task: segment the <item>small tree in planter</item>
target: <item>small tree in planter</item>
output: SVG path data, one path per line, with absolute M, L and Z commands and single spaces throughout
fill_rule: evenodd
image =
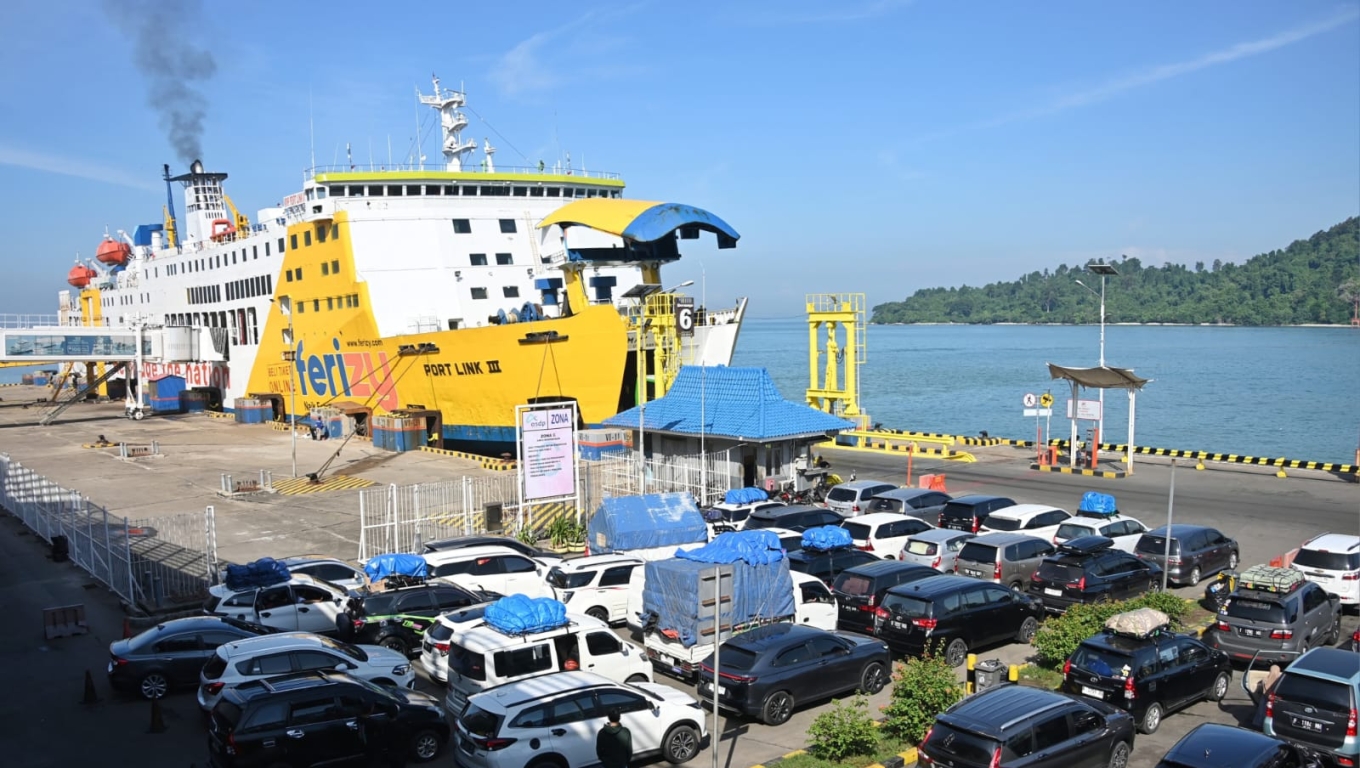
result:
M 548 530 L 548 536 L 554 549 L 558 551 L 571 552 L 583 552 L 586 533 L 586 527 L 575 520 L 571 514 L 565 514 L 553 521 Z
M 923 656 L 911 658 L 897 665 L 894 673 L 891 703 L 880 709 L 886 716 L 882 728 L 886 733 L 919 745 L 937 715 L 962 699 L 965 689 L 957 682 L 956 672 L 943 655 L 928 648 Z

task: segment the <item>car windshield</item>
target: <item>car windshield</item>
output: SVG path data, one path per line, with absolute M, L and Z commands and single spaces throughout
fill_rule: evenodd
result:
M 833 584 L 833 590 L 842 594 L 853 596 L 861 596 L 872 592 L 872 580 L 860 574 L 842 573 L 836 579 Z
M 427 630 L 427 636 L 432 640 L 436 642 L 441 642 L 449 640 L 452 636 L 454 631 L 453 627 L 442 622 L 437 622 Z
M 751 513 L 749 509 L 721 509 L 723 519 L 728 522 L 741 522 L 747 520 Z
M 565 572 L 561 567 L 553 567 L 548 574 L 546 580 L 550 586 L 563 589 L 575 589 L 584 587 L 590 584 L 596 573 L 592 571 Z
M 482 709 L 475 705 L 470 705 L 459 719 L 466 730 L 473 735 L 485 738 L 494 737 L 497 732 L 501 718 L 495 714 Z
M 1125 678 L 1128 674 L 1127 670 L 1131 670 L 1133 665 L 1133 658 L 1126 654 L 1116 653 L 1109 650 L 1084 645 L 1080 645 L 1070 658 L 1073 667 L 1099 676 Z
M 1040 580 L 1067 583 L 1080 581 L 1084 574 L 1084 569 L 1079 565 L 1048 561 L 1044 561 L 1036 571 L 1036 577 Z
M 956 503 L 951 502 L 946 504 L 942 509 L 941 513 L 944 518 L 962 518 L 973 519 L 975 510 L 973 505 Z
M 937 721 L 931 729 L 930 734 L 925 746 L 929 752 L 941 753 L 951 755 L 959 761 L 971 764 L 984 765 L 994 764 L 992 757 L 997 746 L 995 742 L 972 733 L 956 729 Z
M 721 653 L 721 665 L 723 670 L 751 670 L 759 658 L 757 654 L 743 647 L 732 645 L 724 644 Z
M 1056 538 L 1063 540 L 1068 540 L 1095 534 L 1097 532 L 1092 528 L 1087 526 L 1069 523 L 1065 523 L 1060 525 L 1056 532 Z
M 846 522 L 840 526 L 849 532 L 853 540 L 862 541 L 868 540 L 871 536 L 873 529 L 868 525 L 862 523 Z
M 1314 568 L 1337 571 L 1347 571 L 1360 569 L 1360 553 L 1327 552 L 1313 549 L 1301 549 L 1293 561 L 1294 566 L 1302 568 Z
M 997 549 L 995 545 L 974 542 L 970 541 L 964 545 L 958 556 L 959 560 L 978 563 L 995 563 L 997 559 Z
M 828 501 L 846 502 L 855 500 L 857 495 L 855 490 L 837 486 L 831 489 L 828 493 L 827 497 Z
M 326 646 L 331 649 L 344 654 L 357 661 L 364 662 L 368 661 L 368 655 L 361 649 L 353 645 L 327 637 L 322 636 L 318 636 L 318 640 L 321 644 Z
M 1285 607 L 1278 602 L 1254 599 L 1238 596 L 1234 596 L 1224 608 L 1224 612 L 1227 616 L 1239 619 L 1277 624 L 1282 624 L 1286 623 Z
M 227 661 L 219 655 L 214 655 L 204 666 L 201 671 L 204 679 L 213 680 L 219 679 L 226 670 L 228 665 Z
M 750 516 L 745 527 L 747 529 L 757 529 L 776 526 L 777 520 L 773 517 L 756 514 Z
M 1136 547 L 1136 551 L 1153 555 L 1164 555 L 1166 552 L 1167 541 L 1166 536 L 1162 535 L 1144 534 L 1137 543 Z M 1175 555 L 1179 553 L 1180 549 L 1178 540 L 1173 539 L 1171 543 L 1171 554 Z
M 995 515 L 991 515 L 986 519 L 985 524 L 987 528 L 996 531 L 1017 531 L 1023 529 L 1023 523 L 1020 519 L 1011 518 Z
M 1352 708 L 1350 692 L 1346 684 L 1314 678 L 1302 675 L 1286 673 L 1279 681 L 1275 694 L 1276 698 L 1294 703 L 1311 706 L 1331 712 L 1345 712 Z
M 447 662 L 450 673 L 455 673 L 473 680 L 484 681 L 486 677 L 483 655 L 478 652 L 470 651 L 458 644 L 451 643 Z
M 930 603 L 924 599 L 903 595 L 889 593 L 885 597 L 881 606 L 887 611 L 893 614 L 908 616 L 926 617 L 930 615 Z
M 361 600 L 354 601 L 351 605 L 355 607 L 361 616 L 379 616 L 388 615 L 393 612 L 393 607 L 397 594 L 383 594 L 369 593 Z
M 938 553 L 938 546 L 936 543 L 915 539 L 909 539 L 906 550 L 910 554 L 924 556 L 932 556 Z
M 876 498 L 871 503 L 869 509 L 874 512 L 897 512 L 902 502 L 898 500 L 887 498 Z

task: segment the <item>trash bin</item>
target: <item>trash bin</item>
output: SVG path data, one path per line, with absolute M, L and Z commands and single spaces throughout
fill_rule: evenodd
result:
M 980 692 L 989 688 L 1005 684 L 1008 679 L 1009 667 L 1001 661 L 996 659 L 990 659 L 979 662 L 975 665 L 974 678 L 974 691 Z

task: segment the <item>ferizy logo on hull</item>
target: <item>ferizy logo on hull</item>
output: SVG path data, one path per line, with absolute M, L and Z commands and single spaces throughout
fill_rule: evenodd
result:
M 391 373 L 388 356 L 385 352 L 340 352 L 340 341 L 333 337 L 332 342 L 334 353 L 305 355 L 303 342 L 298 340 L 294 362 L 301 396 L 348 396 L 367 399 L 377 394 L 376 405 L 388 411 L 398 408 L 398 399 Z

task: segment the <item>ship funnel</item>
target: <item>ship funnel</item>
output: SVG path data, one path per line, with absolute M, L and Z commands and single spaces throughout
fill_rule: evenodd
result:
M 204 168 L 201 160 L 195 159 L 191 165 L 191 172 L 195 174 L 200 174 L 204 173 Z

